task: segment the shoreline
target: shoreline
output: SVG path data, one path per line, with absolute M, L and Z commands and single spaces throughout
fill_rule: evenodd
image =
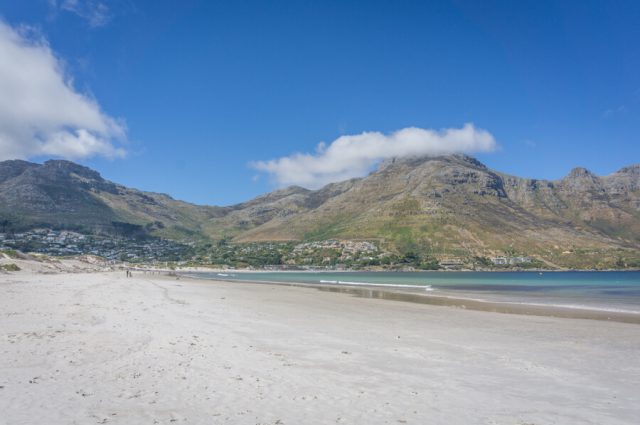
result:
M 163 268 L 144 268 L 144 266 L 127 265 L 123 263 L 122 267 L 135 269 L 140 271 L 149 270 L 175 272 L 193 271 L 219 273 L 348 273 L 367 272 L 376 273 L 380 272 L 387 273 L 394 273 L 398 272 L 405 273 L 493 273 L 556 273 L 579 272 L 599 273 L 618 272 L 640 272 L 640 268 L 610 269 L 518 269 L 460 269 L 456 270 L 450 269 L 426 270 L 412 269 L 370 269 L 366 268 L 360 269 L 331 269 L 327 268 L 311 269 L 254 269 L 244 268 L 238 269 L 210 268 L 205 266 L 183 267 L 176 267 L 175 269 Z
M 345 284 L 318 284 L 299 282 L 266 281 L 210 279 L 176 272 L 177 276 L 204 282 L 220 282 L 228 284 L 236 283 L 285 286 L 312 288 L 319 291 L 341 293 L 347 294 L 360 298 L 371 298 L 461 309 L 506 314 L 591 320 L 615 322 L 634 324 L 640 324 L 640 314 L 637 313 L 599 309 L 550 305 L 542 305 L 512 302 L 484 301 L 469 298 L 427 294 L 422 292 L 402 291 L 390 289 L 380 289 L 365 285 L 358 286 Z

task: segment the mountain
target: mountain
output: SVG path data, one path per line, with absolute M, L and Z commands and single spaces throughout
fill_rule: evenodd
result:
M 18 229 L 41 227 L 76 230 L 82 232 L 124 233 L 139 235 L 153 234 L 170 238 L 202 237 L 201 224 L 214 217 L 225 209 L 199 206 L 175 200 L 167 195 L 130 189 L 103 179 L 98 172 L 68 161 L 54 160 L 46 161 L 43 165 L 17 160 L 0 162 L 0 217 L 3 227 Z
M 212 221 L 223 224 L 216 229 L 221 233 L 233 231 L 237 241 L 340 238 L 351 239 L 377 239 L 401 251 L 418 250 L 440 257 L 477 255 L 490 256 L 512 252 L 532 255 L 545 260 L 551 266 L 558 264 L 582 267 L 584 261 L 601 261 L 603 256 L 637 256 L 640 245 L 640 165 L 626 167 L 609 176 L 599 177 L 584 169 L 578 167 L 562 180 L 552 181 L 520 178 L 493 171 L 475 159 L 462 155 L 389 160 L 367 177 L 329 185 L 315 192 L 295 187 L 275 192 L 231 211 L 223 218 Z M 231 222 L 243 224 L 241 228 L 226 226 Z
M 562 179 L 554 181 L 521 178 L 490 170 L 476 159 L 463 155 L 388 160 L 366 177 L 330 184 L 316 191 L 294 186 L 268 193 L 247 202 L 227 207 L 198 206 L 175 200 L 166 195 L 137 191 L 104 180 L 97 172 L 67 161 L 48 161 L 41 165 L 22 161 L 0 162 L 0 216 L 20 226 L 44 225 L 113 231 L 127 231 L 126 223 L 150 234 L 173 238 L 231 239 L 237 242 L 300 240 L 319 240 L 332 238 L 377 240 L 388 249 L 401 252 L 420 251 L 437 257 L 490 256 L 510 253 L 535 256 L 550 265 L 581 266 L 586 262 L 611 263 L 620 257 L 640 258 L 640 165 L 626 167 L 608 176 L 597 176 L 583 168 L 576 168 Z

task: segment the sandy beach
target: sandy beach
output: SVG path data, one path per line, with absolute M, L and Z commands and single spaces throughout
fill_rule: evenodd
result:
M 0 424 L 79 424 L 102 423 L 127 424 L 404 424 L 636 424 L 640 412 L 640 325 L 605 321 L 504 314 L 378 299 L 370 299 L 300 287 L 199 281 L 139 273 L 128 279 L 122 272 L 40 274 L 28 271 L 0 275 Z

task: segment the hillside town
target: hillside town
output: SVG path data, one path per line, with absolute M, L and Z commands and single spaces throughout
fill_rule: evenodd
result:
M 18 233 L 0 233 L 0 250 L 12 249 L 27 252 L 39 253 L 54 256 L 70 256 L 88 254 L 102 257 L 108 260 L 135 262 L 170 261 L 179 261 L 191 256 L 191 246 L 157 238 L 138 239 L 101 235 L 87 235 L 65 230 L 36 229 Z
M 0 250 L 17 250 L 55 256 L 94 255 L 108 260 L 133 263 L 172 262 L 182 265 L 208 265 L 221 267 L 277 270 L 318 269 L 343 270 L 374 269 L 411 270 L 458 270 L 514 268 L 531 268 L 540 264 L 529 256 L 516 255 L 491 257 L 448 257 L 438 258 L 417 252 L 398 253 L 387 250 L 376 242 L 332 239 L 300 243 L 286 242 L 271 242 L 236 244 L 223 240 L 208 244 L 181 243 L 159 238 L 144 238 L 140 239 L 106 235 L 90 235 L 64 230 L 34 229 L 18 233 L 0 233 Z

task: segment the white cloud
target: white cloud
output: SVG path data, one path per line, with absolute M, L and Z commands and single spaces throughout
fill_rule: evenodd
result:
M 56 11 L 60 10 L 72 13 L 85 20 L 90 27 L 95 28 L 105 26 L 111 19 L 110 11 L 107 5 L 101 1 L 97 0 L 49 0 L 50 6 Z
M 340 137 L 327 146 L 323 142 L 317 146 L 315 154 L 305 154 L 297 153 L 289 156 L 267 161 L 257 161 L 250 164 L 255 169 L 268 173 L 280 186 L 297 185 L 309 188 L 318 188 L 328 183 L 366 175 L 376 163 L 389 158 L 493 151 L 496 147 L 495 139 L 488 131 L 477 128 L 472 124 L 466 124 L 461 128 L 444 129 L 439 131 L 412 127 L 399 130 L 388 135 L 378 132 L 366 132 L 356 135 L 348 135 Z
M 120 157 L 125 155 L 125 149 L 116 146 L 116 142 L 125 140 L 126 130 L 122 124 L 102 112 L 96 101 L 76 91 L 64 73 L 63 67 L 44 40 L 33 40 L 0 21 L 0 160 L 15 158 L 26 158 L 45 155 L 74 159 L 98 155 L 109 157 Z

